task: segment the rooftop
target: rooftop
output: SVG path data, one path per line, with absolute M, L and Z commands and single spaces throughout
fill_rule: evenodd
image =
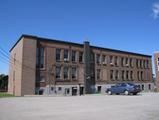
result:
M 13 48 L 17 45 L 20 40 L 24 37 L 36 39 L 41 41 L 45 41 L 57 43 L 62 44 L 74 45 L 79 47 L 83 47 L 83 44 L 82 44 L 71 42 L 61 40 L 46 38 L 36 36 L 23 34 L 22 36 L 21 34 L 21 36 L 13 46 L 10 50 L 10 52 L 11 52 Z M 109 51 L 121 53 L 128 54 L 136 55 L 146 57 L 153 57 L 150 55 L 148 55 L 137 53 L 126 51 L 119 50 L 115 49 L 107 48 L 95 46 L 91 46 L 91 48 L 100 49 L 106 50 Z

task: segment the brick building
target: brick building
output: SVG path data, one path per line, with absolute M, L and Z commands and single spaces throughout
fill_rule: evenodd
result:
M 104 93 L 107 88 L 116 83 L 121 82 L 132 82 L 141 86 L 142 90 L 149 91 L 153 89 L 152 77 L 152 73 L 151 56 L 135 53 L 105 48 L 94 46 L 89 45 L 87 41 L 82 44 L 50 39 L 27 35 L 22 35 L 16 43 L 10 50 L 10 58 L 9 77 L 8 92 L 16 95 L 17 96 L 39 94 L 54 94 L 73 95 L 98 92 Z
M 156 79 L 156 85 L 158 93 L 159 91 L 159 52 L 155 52 L 154 55 L 154 61 L 155 65 Z

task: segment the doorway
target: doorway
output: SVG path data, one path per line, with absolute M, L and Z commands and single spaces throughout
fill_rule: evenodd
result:
M 97 88 L 97 92 L 100 93 L 101 93 L 101 86 L 98 86 Z
M 84 87 L 80 87 L 79 94 L 79 95 L 83 95 L 84 93 Z
M 39 90 L 39 95 L 43 95 L 43 90 Z
M 72 87 L 72 96 L 78 95 L 77 94 L 77 87 Z

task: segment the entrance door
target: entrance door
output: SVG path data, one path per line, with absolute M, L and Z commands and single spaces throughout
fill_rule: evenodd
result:
M 98 86 L 97 90 L 99 94 L 100 92 L 101 94 L 101 86 Z
M 43 90 L 39 90 L 39 95 L 43 95 Z
M 84 94 L 84 87 L 80 87 L 80 92 L 79 90 L 81 96 L 82 95 Z

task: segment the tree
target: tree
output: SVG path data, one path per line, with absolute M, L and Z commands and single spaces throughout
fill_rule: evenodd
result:
M 8 85 L 8 75 L 2 74 L 0 74 L 0 91 L 7 91 Z

